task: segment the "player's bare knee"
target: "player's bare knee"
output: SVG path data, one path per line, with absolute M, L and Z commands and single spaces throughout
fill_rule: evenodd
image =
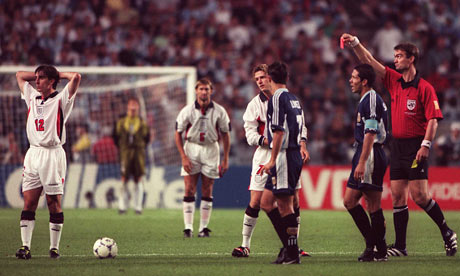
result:
M 352 209 L 352 208 L 356 207 L 357 203 L 355 200 L 351 199 L 344 199 L 343 203 L 345 208 L 348 210 Z

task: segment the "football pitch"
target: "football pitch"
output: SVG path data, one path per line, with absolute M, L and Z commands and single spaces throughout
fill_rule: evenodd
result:
M 195 230 L 194 237 L 190 239 L 183 239 L 183 222 L 181 210 L 145 210 L 142 215 L 135 215 L 132 210 L 125 215 L 119 215 L 115 209 L 88 209 L 64 210 L 65 220 L 60 247 L 61 258 L 56 260 L 48 257 L 49 244 L 48 211 L 43 209 L 37 212 L 35 229 L 32 241 L 32 260 L 17 260 L 14 255 L 21 244 L 19 228 L 20 209 L 0 209 L 0 275 L 168 275 L 374 275 L 460 275 L 460 253 L 453 257 L 446 257 L 441 237 L 438 228 L 423 211 L 411 211 L 408 229 L 408 257 L 391 258 L 386 262 L 361 263 L 356 260 L 364 248 L 364 243 L 349 214 L 344 211 L 301 211 L 301 234 L 299 240 L 300 247 L 311 253 L 312 257 L 303 257 L 301 265 L 274 265 L 269 263 L 275 259 L 280 247 L 280 243 L 266 215 L 261 211 L 252 241 L 250 258 L 233 258 L 230 251 L 241 244 L 241 229 L 244 210 L 224 209 L 214 209 L 209 227 L 212 231 L 210 238 L 197 238 L 197 231 L 199 212 L 195 212 Z M 93 243 L 102 235 L 116 239 L 119 249 L 119 255 L 114 259 L 97 259 L 92 252 Z M 444 212 L 449 225 L 459 234 L 460 230 L 460 212 Z M 387 223 L 387 242 L 392 243 L 394 239 L 392 212 L 384 212 Z

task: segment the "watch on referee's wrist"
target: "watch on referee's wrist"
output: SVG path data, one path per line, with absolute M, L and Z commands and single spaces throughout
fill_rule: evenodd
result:
M 423 140 L 421 144 L 422 147 L 426 147 L 426 148 L 430 149 L 431 147 L 432 142 L 429 140 Z

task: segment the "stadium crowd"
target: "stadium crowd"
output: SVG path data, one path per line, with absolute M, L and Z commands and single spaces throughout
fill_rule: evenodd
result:
M 274 0 L 198 0 L 194 1 L 180 0 L 157 1 L 139 0 L 47 0 L 0 0 L 0 65 L 36 65 L 44 63 L 66 66 L 170 66 L 180 65 L 196 66 L 199 78 L 207 76 L 214 82 L 214 100 L 225 106 L 232 120 L 232 141 L 231 164 L 250 164 L 252 152 L 246 142 L 242 121 L 242 116 L 248 102 L 257 92 L 251 73 L 253 66 L 260 63 L 270 64 L 278 58 L 288 63 L 291 71 L 290 88 L 303 102 L 309 133 L 309 148 L 312 164 L 348 164 L 352 154 L 353 134 L 352 125 L 357 100 L 349 90 L 348 77 L 357 61 L 351 52 L 339 48 L 338 37 L 344 32 L 354 33 L 385 64 L 393 63 L 393 46 L 402 41 L 409 41 L 416 44 L 421 51 L 421 62 L 417 66 L 422 76 L 435 86 L 445 119 L 441 122 L 438 136 L 449 135 L 450 126 L 460 119 L 460 26 L 460 3 L 456 0 L 402 0 L 384 1 L 292 0 L 288 1 Z M 22 163 L 20 154 L 27 149 L 26 139 L 17 139 L 13 136 L 24 136 L 15 130 L 12 120 L 8 120 L 8 102 L 14 100 L 2 96 L 0 106 L 0 163 Z M 378 83 L 377 89 L 388 103 L 388 95 Z M 448 157 L 442 165 L 453 165 Z

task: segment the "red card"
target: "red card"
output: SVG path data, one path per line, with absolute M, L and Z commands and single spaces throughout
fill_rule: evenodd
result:
M 340 38 L 340 48 L 343 49 L 344 49 L 344 43 L 343 38 Z

